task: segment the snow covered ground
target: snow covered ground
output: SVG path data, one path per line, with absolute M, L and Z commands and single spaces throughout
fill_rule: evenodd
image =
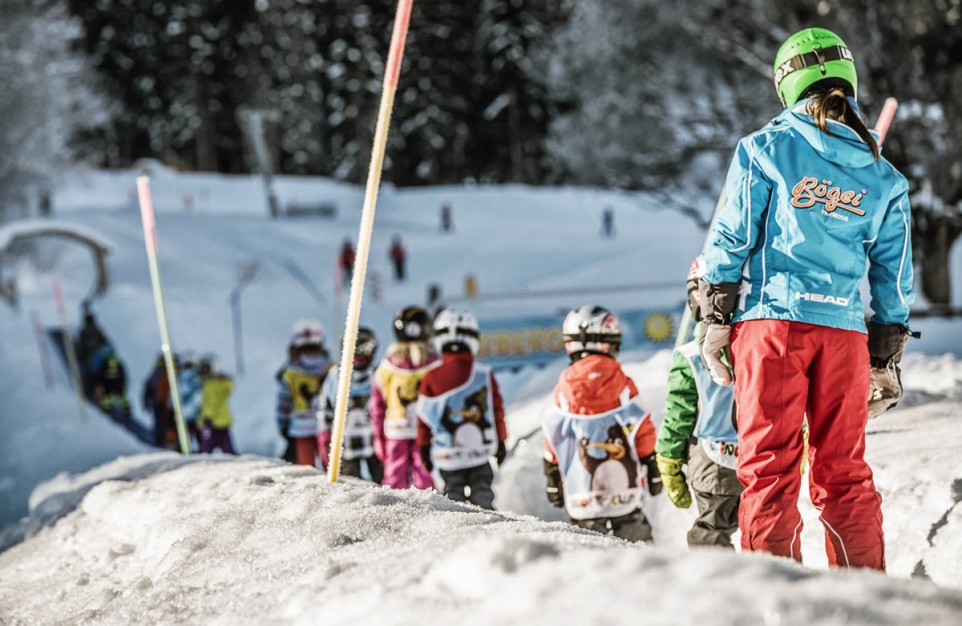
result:
M 161 271 L 175 349 L 216 352 L 225 370 L 235 370 L 228 297 L 244 266 L 256 263 L 259 272 L 242 296 L 246 372 L 237 378 L 235 437 L 243 458 L 187 458 L 151 451 L 92 411 L 82 421 L 60 366 L 54 390 L 46 390 L 29 314 L 35 310 L 48 327 L 58 324 L 49 283 L 56 274 L 64 282 L 72 324 L 94 274 L 86 252 L 73 245 L 43 244 L 17 270 L 21 309 L 0 308 L 0 524 L 0 623 L 325 623 L 347 618 L 367 624 L 638 622 L 692 624 L 957 624 L 962 622 L 962 436 L 957 420 L 962 406 L 962 339 L 957 321 L 922 320 L 923 339 L 911 343 L 902 374 L 907 390 L 903 405 L 869 425 L 868 452 L 883 499 L 889 576 L 860 572 L 827 572 L 817 513 L 803 501 L 805 567 L 763 556 L 687 550 L 684 537 L 694 512 L 675 510 L 663 495 L 647 502 L 657 545 L 643 548 L 574 529 L 544 502 L 539 438 L 520 439 L 536 430 L 561 364 L 502 374 L 513 451 L 497 479 L 497 514 L 458 505 L 432 493 L 386 490 L 353 481 L 330 486 L 318 472 L 268 459 L 280 449 L 272 418 L 275 369 L 280 365 L 290 324 L 303 317 L 321 318 L 333 338 L 347 300 L 333 295 L 334 260 L 343 238 L 355 238 L 361 190 L 323 180 L 279 179 L 281 203 L 335 204 L 336 217 L 269 220 L 256 179 L 182 174 L 155 168 L 153 174 Z M 425 300 L 427 282 L 439 282 L 446 298 L 460 297 L 466 273 L 474 273 L 484 293 L 572 288 L 571 294 L 473 303 L 480 317 L 552 314 L 591 300 L 615 309 L 679 302 L 685 271 L 703 236 L 690 221 L 640 196 L 586 189 L 542 189 L 511 187 L 385 189 L 379 204 L 371 270 L 380 275 L 379 294 L 367 292 L 363 320 L 385 339 L 394 309 Z M 159 346 L 132 172 L 74 173 L 55 198 L 58 221 L 75 223 L 111 242 L 111 289 L 93 308 L 126 362 L 135 399 Z M 641 389 L 643 403 L 660 419 L 670 353 L 627 353 L 622 359 Z M 410 281 L 396 284 L 390 277 L 385 248 L 396 233 L 410 250 Z M 678 277 L 678 289 L 623 290 L 579 295 L 578 288 L 662 282 Z M 610 241 L 599 236 L 603 207 L 615 207 L 618 236 Z M 454 206 L 455 233 L 438 232 L 438 208 L 445 198 Z M 962 271 L 962 252 L 957 245 L 952 267 Z

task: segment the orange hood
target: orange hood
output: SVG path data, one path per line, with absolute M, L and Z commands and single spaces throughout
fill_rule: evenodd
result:
M 563 371 L 555 388 L 553 394 L 556 405 L 566 412 L 581 415 L 595 415 L 614 410 L 625 404 L 638 393 L 635 384 L 623 371 L 619 363 L 611 357 L 600 355 L 590 355 L 574 363 Z

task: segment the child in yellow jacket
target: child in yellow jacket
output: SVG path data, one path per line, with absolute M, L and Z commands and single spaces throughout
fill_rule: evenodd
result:
M 200 453 L 210 453 L 217 448 L 227 454 L 236 454 L 233 445 L 229 429 L 233 421 L 229 400 L 234 388 L 234 382 L 231 377 L 219 371 L 212 356 L 205 356 L 200 360 L 199 371 L 202 381 L 201 425 L 199 449 Z

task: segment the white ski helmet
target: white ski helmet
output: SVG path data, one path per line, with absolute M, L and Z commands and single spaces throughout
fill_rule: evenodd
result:
M 569 312 L 565 318 L 562 327 L 563 337 L 567 354 L 590 353 L 605 354 L 614 357 L 619 353 L 621 342 L 621 326 L 620 321 L 616 314 L 605 308 L 597 305 L 584 305 Z
M 479 346 L 479 327 L 477 318 L 474 314 L 464 309 L 450 308 L 441 311 L 434 320 L 433 328 L 434 332 L 433 340 L 436 348 L 439 352 L 444 352 L 447 346 L 449 351 L 453 351 L 450 346 L 460 343 L 467 347 L 472 354 L 477 354 Z
M 291 331 L 290 348 L 299 349 L 310 346 L 322 347 L 325 339 L 323 327 L 320 321 L 314 320 L 302 320 L 295 323 Z

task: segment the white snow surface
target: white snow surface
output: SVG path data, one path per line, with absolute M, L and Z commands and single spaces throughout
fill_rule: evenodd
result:
M 645 547 L 573 528 L 545 501 L 538 427 L 562 363 L 499 376 L 508 406 L 509 457 L 496 478 L 496 513 L 454 503 L 433 492 L 391 490 L 348 479 L 332 486 L 320 472 L 269 458 L 280 450 L 273 422 L 274 372 L 283 360 L 288 329 L 296 319 L 321 318 L 333 345 L 346 300 L 332 294 L 334 257 L 344 237 L 356 238 L 361 189 L 324 180 L 279 178 L 281 203 L 334 203 L 337 217 L 269 220 L 256 178 L 184 174 L 152 165 L 161 271 L 175 350 L 216 351 L 225 370 L 234 370 L 228 296 L 244 263 L 259 263 L 258 275 L 242 296 L 246 374 L 237 376 L 234 435 L 243 457 L 183 457 L 142 445 L 91 409 L 83 422 L 61 366 L 54 358 L 55 387 L 47 390 L 28 313 L 36 311 L 48 326 L 58 325 L 49 280 L 62 276 L 74 325 L 93 267 L 76 245 L 44 246 L 33 260 L 16 263 L 20 309 L 0 308 L 0 524 L 0 624 L 254 624 L 277 623 L 450 624 L 666 623 L 677 624 L 962 624 L 962 362 L 962 338 L 953 320 L 922 320 L 923 339 L 912 342 L 902 370 L 907 394 L 899 407 L 869 424 L 867 453 L 882 495 L 889 575 L 863 571 L 827 571 L 818 512 L 802 497 L 804 566 L 763 555 L 688 549 L 684 539 L 695 511 L 675 509 L 662 494 L 645 502 L 657 541 Z M 391 314 L 402 305 L 424 302 L 426 283 L 439 282 L 447 298 L 458 296 L 466 273 L 476 274 L 483 294 L 574 287 L 571 295 L 471 303 L 480 317 L 554 313 L 590 300 L 615 309 L 681 303 L 685 271 L 704 235 L 682 216 L 658 210 L 645 196 L 588 189 L 506 187 L 383 189 L 370 269 L 382 275 L 379 298 L 366 294 L 363 321 L 377 330 L 385 346 Z M 135 172 L 71 172 L 54 200 L 58 218 L 110 240 L 113 286 L 93 307 L 128 367 L 134 404 L 159 345 L 139 216 L 133 202 Z M 622 355 L 656 424 L 661 421 L 670 351 Z M 391 281 L 385 251 L 393 234 L 401 234 L 410 252 L 410 281 Z M 579 294 L 576 288 L 662 281 L 679 276 L 679 288 Z M 616 208 L 617 239 L 600 239 L 600 214 L 605 205 Z M 438 208 L 445 198 L 454 206 L 455 234 L 438 233 Z M 292 274 L 291 261 L 309 276 L 323 302 Z M 962 258 L 956 245 L 952 266 L 960 276 Z

